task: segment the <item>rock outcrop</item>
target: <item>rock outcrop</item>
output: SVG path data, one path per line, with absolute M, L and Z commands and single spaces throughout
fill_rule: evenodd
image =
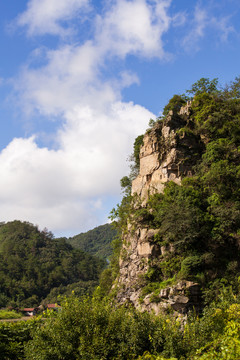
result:
M 132 183 L 132 195 L 136 194 L 141 207 L 145 207 L 148 199 L 151 194 L 163 192 L 165 182 L 172 181 L 181 185 L 182 178 L 186 176 L 192 176 L 192 169 L 200 155 L 203 145 L 200 139 L 191 132 L 183 130 L 186 124 L 191 125 L 189 115 L 191 111 L 191 102 L 184 107 L 182 107 L 179 113 L 175 114 L 171 111 L 164 121 L 158 123 L 151 129 L 146 132 L 140 151 L 140 167 L 139 174 Z M 128 229 L 124 234 L 122 239 L 123 243 L 120 259 L 120 268 L 119 275 L 116 285 L 118 288 L 117 300 L 121 303 L 128 301 L 134 304 L 137 308 L 150 311 L 153 310 L 157 313 L 162 310 L 170 307 L 175 311 L 182 313 L 187 312 L 192 306 L 196 307 L 199 302 L 199 288 L 198 284 L 186 281 L 182 281 L 172 286 L 159 290 L 159 293 L 150 294 L 143 298 L 141 292 L 144 277 L 147 273 L 152 262 L 156 258 L 163 259 L 167 252 L 175 251 L 172 247 L 167 248 L 158 246 L 154 241 L 154 237 L 158 230 L 147 227 L 134 223 L 134 225 L 129 218 Z
M 174 115 L 172 111 L 169 113 L 164 122 L 158 123 L 149 131 L 145 134 L 139 156 L 140 158 L 140 167 L 139 174 L 136 179 L 132 181 L 132 194 L 136 193 L 143 201 L 144 206 L 150 194 L 157 192 L 163 192 L 164 184 L 169 181 L 173 181 L 180 185 L 183 176 L 192 176 L 192 168 L 199 156 L 199 150 L 201 153 L 202 145 L 200 139 L 190 132 L 185 132 L 184 127 L 189 119 L 187 115 L 189 112 L 189 105 L 180 109 L 180 114 Z

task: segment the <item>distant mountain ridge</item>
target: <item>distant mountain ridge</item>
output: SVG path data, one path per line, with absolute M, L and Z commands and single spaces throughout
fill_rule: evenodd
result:
M 65 240 L 73 247 L 84 251 L 90 254 L 98 257 L 102 259 L 108 259 L 112 252 L 111 242 L 117 235 L 117 230 L 110 224 L 104 224 L 106 225 L 101 225 L 95 228 L 84 233 L 81 233 Z

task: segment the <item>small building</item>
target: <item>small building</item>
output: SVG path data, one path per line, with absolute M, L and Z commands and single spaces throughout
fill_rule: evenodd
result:
M 32 316 L 36 314 L 36 308 L 26 308 L 19 310 L 26 316 Z
M 60 311 L 58 310 L 61 309 L 61 305 L 60 307 L 59 305 L 55 303 L 56 304 L 48 304 L 46 305 L 47 309 L 56 311 Z

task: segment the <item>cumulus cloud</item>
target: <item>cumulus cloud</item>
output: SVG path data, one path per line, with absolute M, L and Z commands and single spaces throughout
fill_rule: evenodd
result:
M 117 91 L 121 91 L 121 88 L 139 82 L 136 74 L 124 71 L 118 76 L 108 81 L 102 79 L 101 72 L 106 60 L 125 57 L 130 54 L 141 56 L 165 58 L 165 54 L 162 41 L 162 36 L 169 26 L 172 19 L 166 14 L 171 2 L 167 0 L 160 0 L 150 3 L 144 0 L 127 1 L 123 0 L 116 0 L 106 12 L 95 19 L 95 36 L 80 45 L 64 45 L 57 49 L 46 51 L 45 58 L 47 65 L 39 68 L 30 68 L 26 66 L 21 75 L 18 82 L 14 82 L 17 91 L 21 92 L 25 107 L 35 109 L 44 114 L 59 114 L 70 108 L 80 101 L 84 104 L 95 103 L 103 104 L 107 101 L 115 101 Z M 35 51 L 35 55 L 39 52 Z
M 151 57 L 155 56 L 160 58 L 164 57 L 165 53 L 163 49 L 162 36 L 168 29 L 171 23 L 171 19 L 167 12 L 171 2 L 170 0 L 155 1 L 150 6 L 149 2 L 142 0 L 129 1 L 123 0 L 118 0 L 103 16 L 99 16 L 97 20 L 97 41 L 102 44 L 104 50 L 118 56 L 123 57 L 130 53 L 140 55 L 147 57 Z
M 131 151 L 133 141 L 138 131 L 143 132 L 146 126 L 146 122 L 153 114 L 140 106 L 129 103 L 116 102 L 109 106 L 107 114 L 96 108 L 77 106 L 67 113 L 65 126 L 58 131 L 57 140 L 59 146 L 56 151 L 38 147 L 34 138 L 22 139 L 15 139 L 0 153 L 0 165 L 3 171 L 0 181 L 0 198 L 1 202 L 0 213 L 1 219 L 18 218 L 30 221 L 57 231 L 69 228 L 76 231 L 80 228 L 87 230 L 85 225 L 95 221 L 98 215 L 98 221 L 106 219 L 106 214 L 100 218 L 98 213 L 102 197 L 113 196 L 119 192 L 119 180 L 127 170 L 126 158 Z
M 56 115 L 62 113 L 76 104 L 80 100 L 85 103 L 84 98 L 89 97 L 91 92 L 98 86 L 99 68 L 101 62 L 96 47 L 94 47 L 91 41 L 88 41 L 81 46 L 65 45 L 55 50 L 48 50 L 46 53 L 46 59 L 47 65 L 39 68 L 30 68 L 26 66 L 20 74 L 18 81 L 15 81 L 15 89 L 20 93 L 23 104 L 28 111 L 32 110 L 36 110 L 45 115 Z M 88 86 L 88 92 L 85 90 Z M 91 83 L 93 85 L 91 90 Z
M 0 179 L 0 218 L 6 220 L 18 218 L 36 223 L 57 233 L 71 229 L 71 234 L 87 229 L 106 220 L 107 215 L 103 201 L 109 202 L 109 198 L 120 195 L 119 179 L 128 173 L 128 164 L 126 160 L 132 151 L 133 142 L 136 136 L 144 132 L 150 118 L 155 118 L 153 114 L 145 108 L 131 102 L 123 102 L 121 93 L 124 87 L 140 83 L 138 75 L 123 67 L 112 76 L 106 74 L 106 63 L 116 60 L 120 61 L 130 55 L 147 58 L 156 57 L 162 59 L 166 57 L 162 37 L 169 27 L 171 22 L 168 11 L 171 2 L 167 0 L 148 1 L 144 0 L 118 0 L 109 2 L 109 8 L 92 20 L 96 32 L 79 44 L 63 44 L 55 49 L 48 49 L 43 53 L 39 50 L 35 50 L 32 64 L 24 66 L 18 78 L 14 80 L 15 91 L 25 111 L 32 114 L 36 112 L 41 116 L 60 120 L 58 129 L 54 137 L 54 149 L 39 146 L 37 137 L 14 139 L 0 154 L 0 164 L 3 174 Z M 40 1 L 30 0 L 27 9 L 18 19 L 18 24 L 27 26 L 29 36 L 48 33 L 62 35 L 70 28 L 63 26 L 63 20 L 72 16 L 78 10 L 88 5 L 87 1 L 80 0 L 64 1 Z M 34 67 L 34 60 L 39 57 L 44 57 L 44 65 Z
M 30 0 L 27 7 L 26 11 L 19 15 L 15 23 L 19 26 L 25 26 L 27 29 L 28 36 L 50 34 L 63 36 L 68 34 L 72 30 L 68 27 L 64 27 L 61 22 L 70 20 L 78 14 L 80 10 L 88 10 L 90 6 L 89 4 L 89 0 Z

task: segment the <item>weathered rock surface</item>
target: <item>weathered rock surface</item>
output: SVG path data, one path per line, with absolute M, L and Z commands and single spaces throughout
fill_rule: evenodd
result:
M 153 311 L 158 314 L 163 311 L 172 309 L 177 312 L 181 314 L 187 314 L 188 310 L 194 307 L 198 312 L 201 299 L 201 295 L 200 288 L 199 284 L 189 281 L 179 281 L 176 285 L 160 290 L 158 295 L 154 294 L 154 303 L 151 299 L 153 294 L 147 295 L 143 300 L 144 306 L 138 308 L 150 311 L 154 310 Z
M 203 146 L 200 139 L 191 133 L 185 133 L 183 129 L 189 120 L 189 115 L 191 111 L 191 103 L 189 103 L 181 109 L 178 115 L 171 112 L 163 122 L 157 124 L 145 134 L 140 151 L 140 169 L 139 174 L 136 179 L 132 181 L 132 194 L 137 194 L 140 199 L 141 207 L 145 206 L 150 195 L 154 193 L 159 193 L 163 192 L 164 184 L 169 181 L 173 181 L 180 185 L 183 176 L 192 176 L 192 167 L 201 152 Z M 180 313 L 185 313 L 193 306 L 197 307 L 199 302 L 200 290 L 198 284 L 193 283 L 186 281 L 165 289 L 159 290 L 159 294 L 154 294 L 154 302 L 150 293 L 140 303 L 139 298 L 140 298 L 144 275 L 146 274 L 153 259 L 160 257 L 164 257 L 168 252 L 174 251 L 173 248 L 160 247 L 154 243 L 154 236 L 159 230 L 133 224 L 129 221 L 128 229 L 127 233 L 123 235 L 123 245 L 120 260 L 120 270 L 117 282 L 118 290 L 117 300 L 121 303 L 128 301 L 132 302 L 138 309 L 152 311 L 158 313 L 169 307 Z
M 180 185 L 183 176 L 192 176 L 192 165 L 195 163 L 197 155 L 201 149 L 201 140 L 190 133 L 179 132 L 180 129 L 186 125 L 186 116 L 189 112 L 189 104 L 180 110 L 181 115 L 174 115 L 171 111 L 163 123 L 159 123 L 150 131 L 145 134 L 143 142 L 144 143 L 140 150 L 140 168 L 139 175 L 132 181 L 132 194 L 135 193 L 140 196 L 144 206 L 150 194 L 163 191 L 165 182 L 173 181 Z

